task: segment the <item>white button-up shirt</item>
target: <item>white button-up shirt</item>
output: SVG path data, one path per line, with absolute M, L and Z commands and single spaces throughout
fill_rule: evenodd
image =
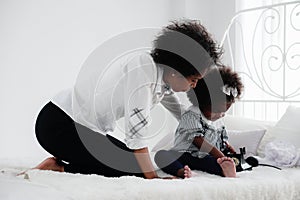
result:
M 75 121 L 97 132 L 104 134 L 115 129 L 117 120 L 125 116 L 125 141 L 128 147 L 132 149 L 137 149 L 147 147 L 146 139 L 149 134 L 147 128 L 151 122 L 150 115 L 150 111 L 154 105 L 160 103 L 166 108 L 178 119 L 179 119 L 185 107 L 180 103 L 178 98 L 170 88 L 163 80 L 163 69 L 159 66 L 155 64 L 150 54 L 145 52 L 127 58 L 114 63 L 100 73 L 89 73 L 89 77 L 80 77 L 81 82 L 77 83 L 74 88 L 62 92 L 53 98 L 52 102 L 63 110 Z

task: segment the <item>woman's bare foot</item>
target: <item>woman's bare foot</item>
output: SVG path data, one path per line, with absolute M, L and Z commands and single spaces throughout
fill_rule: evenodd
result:
M 64 172 L 64 166 L 58 164 L 58 160 L 54 157 L 50 157 L 46 159 L 45 160 L 35 167 L 32 169 L 46 170 L 50 170 L 55 171 Z
M 31 169 L 49 170 L 55 171 L 64 172 L 64 166 L 58 164 L 57 159 L 54 157 L 50 157 L 46 159 L 38 165 L 35 167 Z M 26 175 L 26 174 L 28 170 L 26 170 L 22 172 L 17 174 L 16 176 Z
M 227 177 L 236 177 L 236 170 L 234 161 L 231 158 L 227 157 L 222 157 L 217 159 L 218 164 L 221 166 L 223 173 L 224 176 Z
M 184 168 L 183 168 L 179 170 L 178 171 L 177 176 L 178 174 L 178 177 L 184 178 L 188 178 L 192 177 L 192 172 L 188 165 L 185 165 Z

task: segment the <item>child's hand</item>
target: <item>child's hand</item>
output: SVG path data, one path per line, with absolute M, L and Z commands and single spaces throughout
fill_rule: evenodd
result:
M 236 152 L 233 146 L 231 146 L 227 141 L 226 144 L 227 148 L 230 152 L 231 153 L 236 153 Z

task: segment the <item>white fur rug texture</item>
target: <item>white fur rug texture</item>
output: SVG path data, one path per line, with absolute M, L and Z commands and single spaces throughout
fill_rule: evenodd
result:
M 178 200 L 190 200 L 194 199 L 213 200 L 239 200 L 241 199 L 246 200 L 250 199 L 257 200 L 266 199 L 275 200 L 296 200 L 300 199 L 300 168 L 288 168 L 281 170 L 268 167 L 257 167 L 250 171 L 239 172 L 237 178 L 225 178 L 197 171 L 194 171 L 194 177 L 187 179 L 166 180 L 158 179 L 148 180 L 130 176 L 118 178 L 109 178 L 97 175 L 85 175 L 36 170 L 29 170 L 25 176 L 16 176 L 17 173 L 26 168 L 25 164 L 14 162 L 15 166 L 9 165 L 4 165 L 0 163 L 0 200 L 49 200 L 94 200 L 98 199 L 105 200 L 141 200 L 163 200 L 167 199 Z

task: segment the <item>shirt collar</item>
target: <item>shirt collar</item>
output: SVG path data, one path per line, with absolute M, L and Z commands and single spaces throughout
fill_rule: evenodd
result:
M 173 93 L 172 89 L 171 88 L 168 84 L 163 81 L 163 71 L 162 67 L 158 66 L 157 67 L 157 83 L 155 89 L 155 93 L 160 94 L 169 94 Z

